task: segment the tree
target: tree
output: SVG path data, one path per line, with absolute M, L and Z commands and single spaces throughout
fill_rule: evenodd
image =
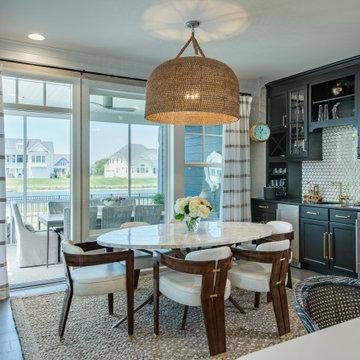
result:
M 95 162 L 94 167 L 94 175 L 104 175 L 104 167 L 107 162 L 110 159 L 106 158 L 104 158 Z

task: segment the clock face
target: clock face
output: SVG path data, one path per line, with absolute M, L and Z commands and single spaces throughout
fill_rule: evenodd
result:
M 268 139 L 270 135 L 270 131 L 269 127 L 265 124 L 257 124 L 253 131 L 254 138 L 258 141 L 262 142 L 267 140 Z

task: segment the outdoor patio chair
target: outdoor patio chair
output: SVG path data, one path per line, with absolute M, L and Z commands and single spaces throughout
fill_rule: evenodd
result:
M 102 213 L 101 228 L 105 229 L 110 228 L 119 228 L 123 223 L 130 222 L 132 214 L 133 208 L 132 206 L 105 206 L 103 209 Z
M 46 231 L 35 231 L 32 225 L 26 224 L 24 225 L 17 203 L 12 203 L 11 206 L 14 219 L 17 238 L 17 261 L 20 267 L 24 267 L 44 265 L 46 264 L 46 255 L 47 233 Z M 49 237 L 49 264 L 53 264 L 58 262 L 58 235 L 54 232 L 50 230 Z
M 135 208 L 135 212 L 134 221 L 139 222 L 146 222 L 152 225 L 155 224 L 159 224 L 161 220 L 163 205 L 137 205 Z
M 360 280 L 346 277 L 336 276 L 319 276 L 308 278 L 298 283 L 295 288 L 295 306 L 298 314 L 302 322 L 309 333 L 353 319 L 360 316 Z
M 65 207 L 70 207 L 70 202 L 66 201 L 49 201 L 48 204 L 48 208 L 49 214 L 62 214 Z

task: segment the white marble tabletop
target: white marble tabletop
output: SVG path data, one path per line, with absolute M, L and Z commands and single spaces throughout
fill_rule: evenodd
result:
M 108 232 L 99 236 L 97 241 L 100 245 L 115 248 L 148 249 L 156 249 L 196 247 L 223 245 L 238 243 L 259 239 L 270 235 L 273 230 L 272 226 L 258 223 L 236 222 L 218 222 L 202 221 L 196 234 L 188 231 L 184 222 L 172 224 L 162 224 L 122 229 Z

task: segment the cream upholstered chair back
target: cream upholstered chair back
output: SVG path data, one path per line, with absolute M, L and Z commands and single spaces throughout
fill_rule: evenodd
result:
M 123 223 L 120 227 L 120 229 L 124 229 L 129 228 L 143 226 L 149 226 L 150 224 L 146 222 L 125 222 L 127 223 Z
M 271 225 L 274 229 L 273 234 L 277 234 L 288 233 L 293 231 L 293 226 L 291 223 L 283 221 L 271 221 L 266 223 L 268 224 L 266 225 Z
M 207 261 L 214 260 L 216 261 L 227 258 L 232 254 L 230 247 L 226 246 L 221 247 L 206 249 L 195 251 L 189 253 L 185 256 L 185 260 L 198 261 Z
M 289 249 L 290 245 L 290 241 L 288 240 L 283 240 L 279 241 L 267 242 L 261 244 L 256 247 L 256 251 L 283 251 Z
M 69 240 L 66 240 L 62 241 L 61 246 L 62 251 L 67 254 L 78 255 L 84 254 L 85 252 L 80 247 L 75 245 L 73 241 L 68 239 Z

